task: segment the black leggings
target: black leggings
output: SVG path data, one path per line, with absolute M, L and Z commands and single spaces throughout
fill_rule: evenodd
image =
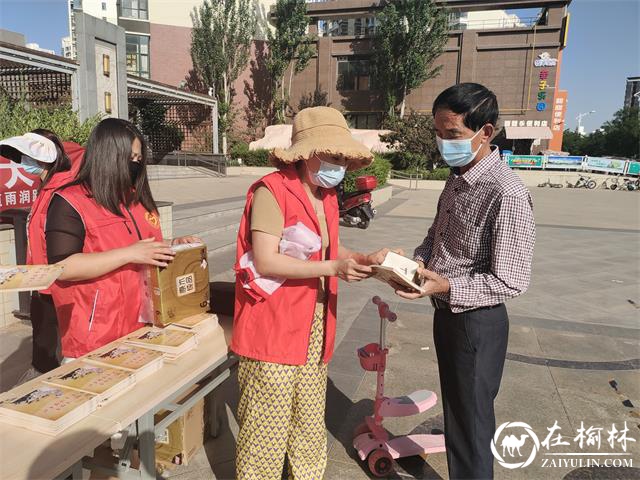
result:
M 34 293 L 31 298 L 31 314 L 33 346 L 32 353 L 32 366 L 41 373 L 45 373 L 54 369 L 60 365 L 60 342 L 58 332 L 57 317 L 53 301 L 51 295 Z

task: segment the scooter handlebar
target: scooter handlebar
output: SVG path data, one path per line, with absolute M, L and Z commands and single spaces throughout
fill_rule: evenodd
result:
M 397 319 L 397 315 L 391 311 L 387 303 L 385 303 L 380 297 L 376 296 L 372 298 L 372 302 L 378 306 L 378 312 L 380 317 L 386 319 L 391 322 L 395 322 Z

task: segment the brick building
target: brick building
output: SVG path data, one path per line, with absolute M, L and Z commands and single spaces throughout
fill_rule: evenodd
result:
M 561 150 L 567 92 L 558 89 L 568 23 L 567 7 L 572 0 L 440 0 L 440 4 L 449 9 L 451 30 L 445 52 L 437 61 L 443 68 L 439 76 L 426 82 L 407 97 L 407 109 L 430 113 L 432 103 L 438 93 L 452 84 L 471 81 L 484 84 L 497 94 L 501 110 L 500 125 L 505 127 L 498 140 L 504 148 L 514 147 L 522 153 L 546 149 Z M 308 2 L 309 32 L 316 40 L 316 54 L 305 71 L 293 78 L 291 104 L 297 106 L 301 97 L 318 90 L 325 92 L 330 105 L 343 111 L 354 128 L 378 128 L 382 115 L 382 105 L 370 82 L 368 57 L 371 51 L 371 38 L 376 28 L 375 12 L 380 8 L 380 0 L 330 0 Z M 182 0 L 176 3 L 157 0 L 70 0 L 90 14 L 103 17 L 124 27 L 127 33 L 127 63 L 129 72 L 171 85 L 184 86 L 191 67 L 190 50 L 191 12 L 202 0 Z M 254 60 L 234 85 L 239 109 L 238 122 L 244 126 L 250 113 L 265 103 L 262 96 L 268 81 L 261 59 L 265 52 L 264 38 L 274 0 L 261 0 L 255 3 L 259 26 L 254 45 Z M 70 28 L 73 33 L 72 9 L 70 10 Z

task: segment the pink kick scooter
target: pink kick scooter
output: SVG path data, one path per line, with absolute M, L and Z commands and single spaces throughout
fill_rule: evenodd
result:
M 386 321 L 395 322 L 398 316 L 377 296 L 371 300 L 377 305 L 380 318 L 380 343 L 371 343 L 357 350 L 360 363 L 365 371 L 377 371 L 377 384 L 373 415 L 367 417 L 354 431 L 353 445 L 362 461 L 367 459 L 370 472 L 377 477 L 387 476 L 393 470 L 393 459 L 441 452 L 445 451 L 444 434 L 421 434 L 407 435 L 391 438 L 389 433 L 383 426 L 384 417 L 403 417 L 425 412 L 437 403 L 436 393 L 426 390 L 420 390 L 405 396 L 390 398 L 384 396 L 384 379 L 388 350 L 385 345 L 386 341 Z

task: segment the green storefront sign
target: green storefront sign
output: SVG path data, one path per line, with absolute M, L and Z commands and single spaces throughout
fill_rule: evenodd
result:
M 538 155 L 508 155 L 508 165 L 513 168 L 542 168 L 544 156 Z

